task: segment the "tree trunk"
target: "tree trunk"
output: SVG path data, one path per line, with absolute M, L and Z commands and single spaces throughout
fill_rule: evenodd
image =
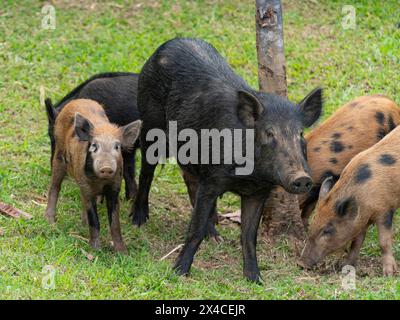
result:
M 258 63 L 258 75 L 260 91 L 273 93 L 287 98 L 286 64 L 284 52 L 283 31 L 282 12 L 280 0 L 256 0 L 256 40 Z
M 285 60 L 283 34 L 282 9 L 280 0 L 256 0 L 256 40 L 258 63 L 258 75 L 260 91 L 273 93 L 287 98 L 286 64 Z M 301 214 L 296 195 L 287 193 L 282 187 L 276 187 L 271 193 L 265 204 L 263 215 L 263 226 L 270 241 L 275 242 L 280 236 L 284 235 L 295 238 L 300 240 L 304 239 L 305 234 L 301 218 Z

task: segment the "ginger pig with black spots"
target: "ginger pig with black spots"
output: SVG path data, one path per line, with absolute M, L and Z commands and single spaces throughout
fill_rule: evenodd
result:
M 332 177 L 327 178 L 322 184 L 316 211 L 310 226 L 310 234 L 299 264 L 306 268 L 310 268 L 322 260 L 329 254 L 351 242 L 351 248 L 343 265 L 355 265 L 368 228 L 372 223 L 377 226 L 382 255 L 383 275 L 392 276 L 398 268 L 392 250 L 392 222 L 395 211 L 400 207 L 400 127 L 398 127 L 376 144 L 355 156 L 345 168 L 339 180 L 333 185 Z
M 396 103 L 389 98 L 382 95 L 377 94 L 368 96 L 359 97 L 342 106 L 337 111 L 318 127 L 314 129 L 305 136 L 307 143 L 307 159 L 314 185 L 312 189 L 309 193 L 303 195 L 299 195 L 299 202 L 302 213 L 303 222 L 307 227 L 309 218 L 316 205 L 321 184 L 327 177 L 332 177 L 332 183 L 337 181 L 345 167 L 355 155 L 369 148 L 375 144 L 396 127 L 400 122 L 400 110 Z

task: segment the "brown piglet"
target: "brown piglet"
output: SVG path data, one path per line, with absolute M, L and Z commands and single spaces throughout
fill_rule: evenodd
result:
M 52 162 L 52 172 L 46 212 L 45 216 L 49 223 L 55 223 L 56 206 L 63 179 L 67 173 L 75 180 L 80 189 L 83 210 L 82 215 L 83 222 L 89 224 L 90 238 L 90 244 L 93 248 L 100 249 L 100 241 L 99 237 L 100 227 L 96 204 L 96 197 L 102 195 L 106 199 L 109 223 L 115 250 L 122 252 L 128 252 L 121 235 L 119 216 L 119 192 L 121 187 L 123 164 L 121 150 L 128 150 L 132 148 L 141 128 L 141 121 L 139 120 L 122 127 L 118 127 L 110 123 L 102 107 L 97 102 L 87 99 L 76 99 L 68 103 L 57 116 L 54 129 L 55 143 L 55 155 Z
M 355 156 L 345 168 L 339 180 L 333 185 L 332 177 L 327 178 L 322 184 L 315 213 L 310 226 L 310 234 L 299 264 L 306 268 L 311 268 L 329 254 L 351 242 L 350 250 L 343 265 L 355 265 L 368 228 L 372 224 L 376 224 L 378 231 L 382 257 L 384 275 L 393 275 L 396 270 L 396 263 L 392 251 L 392 221 L 394 213 L 400 206 L 400 127 L 398 127 L 376 144 Z
M 359 97 L 344 105 L 319 126 L 306 135 L 307 147 L 307 160 L 309 165 L 314 186 L 308 194 L 303 195 L 299 195 L 299 202 L 302 213 L 303 222 L 307 227 L 309 218 L 316 205 L 321 184 L 327 177 L 333 177 L 333 182 L 336 182 L 345 167 L 354 156 L 372 146 L 380 140 L 400 123 L 400 110 L 394 101 L 383 95 L 376 94 L 372 95 Z

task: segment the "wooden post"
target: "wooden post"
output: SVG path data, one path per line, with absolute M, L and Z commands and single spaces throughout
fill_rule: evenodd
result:
M 282 9 L 281 0 L 256 0 L 256 40 L 258 63 L 258 75 L 260 91 L 273 93 L 287 98 L 286 66 L 284 51 Z M 265 227 L 268 238 L 274 243 L 280 235 L 287 235 L 301 240 L 305 237 L 304 229 L 301 218 L 301 214 L 296 195 L 287 193 L 283 188 L 277 187 L 272 192 L 264 207 L 263 218 L 263 227 Z
M 258 75 L 260 91 L 274 93 L 281 96 L 287 97 L 286 65 L 284 52 L 283 29 L 281 0 L 256 0 L 256 42 L 258 62 Z

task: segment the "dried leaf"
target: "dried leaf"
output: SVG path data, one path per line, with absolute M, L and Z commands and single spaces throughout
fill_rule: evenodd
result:
M 82 252 L 88 260 L 92 262 L 95 258 L 95 256 L 89 253 L 82 249 L 81 250 Z
M 46 206 L 46 204 L 37 202 L 38 201 L 32 200 L 31 199 L 32 203 L 33 203 L 38 206 L 42 206 L 42 207 Z
M 69 236 L 70 236 L 77 239 L 86 242 L 84 243 L 88 243 L 89 241 L 88 239 L 82 236 L 81 236 L 78 234 L 71 232 L 70 231 Z
M 222 217 L 236 223 L 240 224 L 241 222 L 241 210 L 237 210 L 237 211 L 231 213 L 223 214 L 222 213 Z
M 22 217 L 26 219 L 31 219 L 32 217 L 31 215 L 10 205 L 0 202 L 0 213 L 10 216 L 14 218 L 18 218 Z

